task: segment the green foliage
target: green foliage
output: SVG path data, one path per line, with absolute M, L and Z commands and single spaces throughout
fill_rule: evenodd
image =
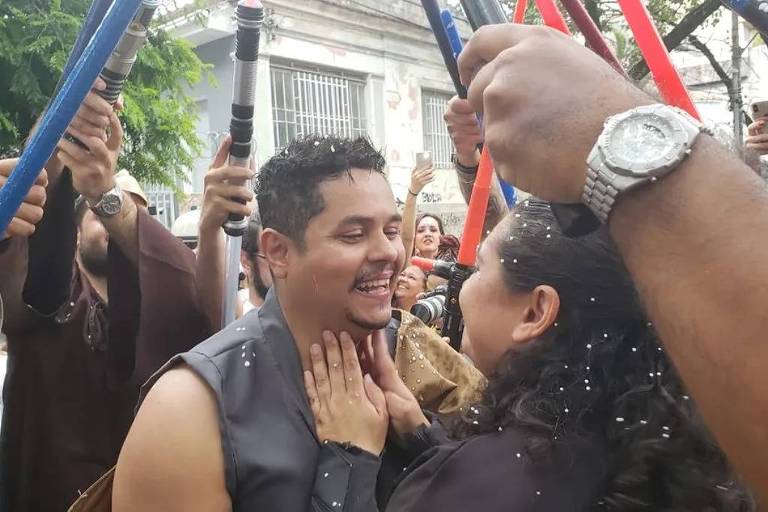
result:
M 124 146 L 119 165 L 128 169 L 141 180 L 175 186 L 203 148 L 195 132 L 197 118 L 193 99 L 188 94 L 188 88 L 208 76 L 206 65 L 200 61 L 187 42 L 173 38 L 163 31 L 154 31 L 147 46 L 142 50 L 124 91 L 125 108 L 121 115 L 125 132 Z M 54 90 L 92 0 L 0 0 L 0 95 L 0 155 L 17 154 L 35 121 L 43 110 Z

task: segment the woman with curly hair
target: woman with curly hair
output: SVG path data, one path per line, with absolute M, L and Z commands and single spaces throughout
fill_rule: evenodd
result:
M 462 349 L 490 380 L 481 403 L 465 411 L 451 432 L 452 441 L 427 452 L 406 470 L 388 503 L 387 511 L 594 511 L 755 511 L 753 500 L 731 471 L 728 461 L 703 424 L 690 397 L 644 313 L 630 278 L 605 232 L 578 239 L 563 236 L 547 203 L 531 200 L 519 205 L 492 233 L 479 251 L 477 272 L 465 283 L 460 299 L 469 338 Z M 430 440 L 437 427 L 424 425 L 424 417 L 404 428 L 403 415 L 390 413 L 394 426 L 405 439 Z

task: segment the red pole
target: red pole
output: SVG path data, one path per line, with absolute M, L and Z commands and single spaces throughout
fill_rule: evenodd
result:
M 518 0 L 516 4 L 514 13 L 513 18 L 513 22 L 520 24 L 524 22 L 525 14 L 528 4 L 527 0 Z
M 596 24 L 585 8 L 580 0 L 561 0 L 561 2 L 585 38 L 587 45 L 620 73 L 624 76 L 627 76 L 621 64 L 607 43 Z
M 490 189 L 494 168 L 488 150 L 484 147 L 471 195 L 459 252 L 457 262 L 468 267 L 475 266 L 477 252 L 482 236 L 482 231 L 485 219 L 485 215 L 490 195 Z
M 699 120 L 700 116 L 678 72 L 672 63 L 670 56 L 655 26 L 647 9 L 640 0 L 619 0 L 619 4 L 631 29 L 661 94 L 667 103 L 683 109 Z
M 564 18 L 553 0 L 535 0 L 538 8 L 546 25 L 550 27 L 558 30 L 568 35 L 571 35 Z

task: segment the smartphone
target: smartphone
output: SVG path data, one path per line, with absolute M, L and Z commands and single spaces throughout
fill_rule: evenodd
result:
M 756 101 L 751 104 L 751 112 L 754 122 L 761 118 L 768 118 L 768 100 L 763 100 L 761 101 Z M 765 126 L 762 130 L 762 133 L 766 133 L 766 129 Z
M 422 152 L 416 152 L 416 164 L 417 168 L 424 169 L 422 168 L 427 168 L 433 165 L 432 153 L 428 151 Z

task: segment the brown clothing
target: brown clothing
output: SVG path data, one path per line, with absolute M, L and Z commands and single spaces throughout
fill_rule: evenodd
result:
M 6 299 L 19 299 L 20 292 L 6 287 L 17 275 L 27 275 L 23 295 L 27 310 L 18 305 L 8 308 L 6 319 L 9 354 L 9 366 L 4 388 L 5 408 L 2 437 L 2 500 L 0 510 L 47 512 L 63 512 L 87 487 L 114 465 L 133 418 L 141 384 L 175 354 L 189 349 L 211 334 L 196 301 L 194 278 L 194 254 L 142 209 L 138 216 L 139 264 L 134 267 L 116 244 L 109 242 L 108 306 L 103 302 L 74 262 L 74 226 L 71 185 L 64 177 L 49 199 L 46 215 L 35 236 L 26 241 L 17 239 L 0 247 L 0 286 Z

